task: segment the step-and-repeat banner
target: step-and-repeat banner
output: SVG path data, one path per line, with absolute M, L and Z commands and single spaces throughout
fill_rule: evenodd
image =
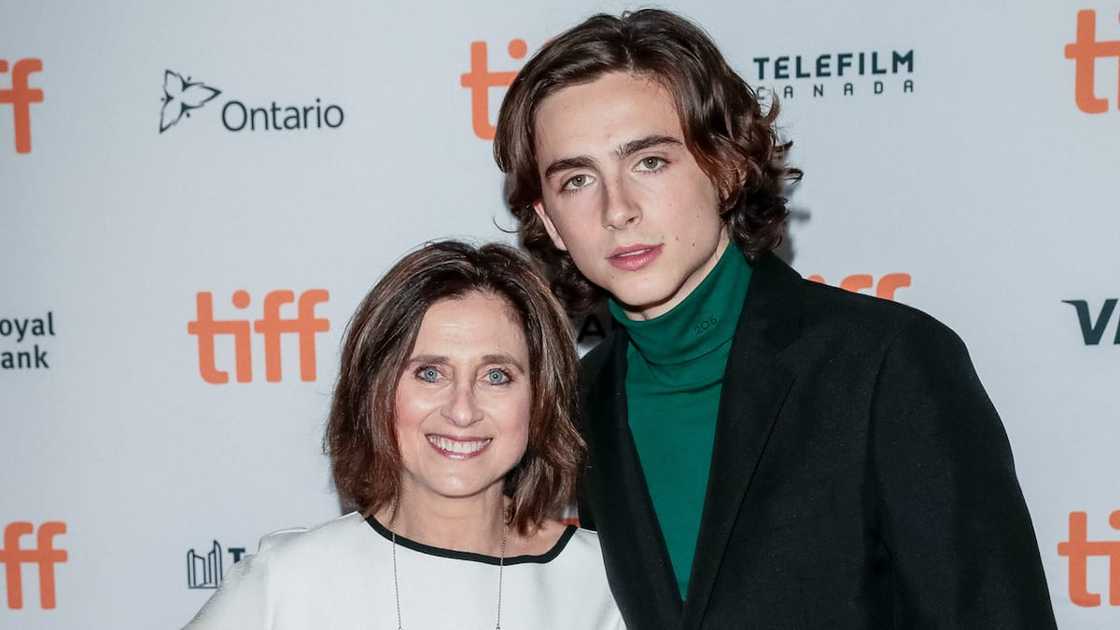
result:
M 317 524 L 340 513 L 320 443 L 344 327 L 363 294 L 403 252 L 433 237 L 511 240 L 490 144 L 497 107 L 519 65 L 549 37 L 593 13 L 634 7 L 613 2 L 443 3 L 368 1 L 294 2 L 4 2 L 0 2 L 0 560 L 0 628 L 173 628 L 185 623 L 262 534 L 285 526 Z M 1084 629 L 1120 627 L 1120 412 L 1115 393 L 1120 373 L 1120 2 L 1107 0 L 1023 3 L 867 2 L 695 2 L 668 5 L 705 26 L 741 74 L 760 91 L 782 99 L 781 124 L 806 179 L 796 190 L 785 257 L 806 277 L 928 310 L 962 335 L 1009 434 L 1061 627 Z M 578 322 L 584 347 L 600 339 L 608 321 Z

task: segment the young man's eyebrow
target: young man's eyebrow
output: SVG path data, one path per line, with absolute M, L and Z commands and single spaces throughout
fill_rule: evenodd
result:
M 674 137 L 662 135 L 652 135 L 627 142 L 616 149 L 616 154 L 619 159 L 623 159 L 640 151 L 660 145 L 675 145 L 680 146 L 684 143 Z
M 556 173 L 561 171 L 580 168 L 593 168 L 596 162 L 591 158 L 587 156 L 579 156 L 577 157 L 567 158 L 554 161 L 544 170 L 544 178 L 548 179 Z
M 618 147 L 614 152 L 619 159 L 624 159 L 640 151 L 660 145 L 673 145 L 680 146 L 684 144 L 678 139 L 670 136 L 660 135 L 652 135 L 630 141 Z M 578 156 L 554 161 L 548 165 L 544 172 L 544 178 L 548 179 L 558 172 L 566 170 L 582 168 L 593 168 L 596 164 L 594 159 L 588 156 Z

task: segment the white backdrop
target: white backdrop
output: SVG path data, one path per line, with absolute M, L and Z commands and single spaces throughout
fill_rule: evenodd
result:
M 172 628 L 187 621 L 225 571 L 268 530 L 319 523 L 339 513 L 320 444 L 344 323 L 370 286 L 404 251 L 430 238 L 511 239 L 497 228 L 510 226 L 488 140 L 477 136 L 471 117 L 486 122 L 460 77 L 470 70 L 472 42 L 485 42 L 490 72 L 517 71 L 517 38 L 533 51 L 550 36 L 600 9 L 615 12 L 633 5 L 588 2 L 470 3 L 307 2 L 72 3 L 0 1 L 0 518 L 8 536 L 0 557 L 21 579 L 1 577 L 0 628 Z M 1120 372 L 1119 315 L 1105 306 L 1120 295 L 1116 189 L 1120 145 L 1120 43 L 1100 45 L 1092 91 L 1108 103 L 1103 113 L 1082 112 L 1075 98 L 1076 63 L 1065 51 L 1075 41 L 1079 10 L 1094 11 L 1096 41 L 1120 41 L 1120 2 L 972 3 L 685 2 L 667 5 L 702 23 L 749 82 L 784 95 L 781 123 L 807 176 L 794 195 L 789 256 L 796 270 L 837 285 L 854 274 L 910 276 L 893 298 L 931 312 L 961 334 L 1008 429 L 1061 627 L 1090 629 L 1120 626 L 1120 554 L 1088 558 L 1085 586 L 1098 605 L 1071 590 L 1070 566 L 1057 547 L 1070 536 L 1070 513 L 1086 513 L 1087 537 L 1120 547 L 1120 493 L 1115 464 L 1120 445 L 1115 387 Z M 204 381 L 199 336 L 188 333 L 199 293 L 211 294 L 215 320 L 255 321 L 265 317 L 265 295 L 279 290 L 328 298 L 312 308 L 330 330 L 311 333 L 313 379 L 302 376 L 298 334 L 281 334 L 278 382 L 266 380 L 265 334 L 249 333 L 251 380 L 237 382 L 234 335 L 215 336 L 214 368 L 230 374 L 225 385 Z M 298 107 L 298 129 L 240 129 L 240 109 L 273 107 L 280 125 Z M 29 106 L 30 147 L 16 147 L 23 81 L 44 96 Z M 174 94 L 160 132 L 164 79 L 168 69 L 198 85 Z M 1088 345 L 1075 306 L 1062 301 L 1084 300 L 1090 342 L 1099 324 L 1100 343 Z M 845 77 L 794 75 L 815 73 L 820 55 L 833 76 L 849 53 Z M 488 92 L 490 121 L 504 91 Z M 249 295 L 245 309 L 231 302 L 238 289 Z M 295 304 L 279 308 L 283 319 L 296 319 Z M 894 53 L 912 61 L 891 72 Z M 179 118 L 180 103 L 200 106 Z M 53 588 L 39 589 L 53 568 Z

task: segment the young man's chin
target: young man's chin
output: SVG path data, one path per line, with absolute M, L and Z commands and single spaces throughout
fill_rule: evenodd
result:
M 664 305 L 675 302 L 676 294 L 680 291 L 681 287 L 653 286 L 646 287 L 628 287 L 617 292 L 611 292 L 613 298 L 634 318 L 649 318 L 651 313 L 661 310 Z

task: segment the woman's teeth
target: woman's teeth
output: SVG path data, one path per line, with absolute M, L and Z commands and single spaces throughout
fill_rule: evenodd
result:
M 440 435 L 428 435 L 427 438 L 432 445 L 442 450 L 456 454 L 467 455 L 471 455 L 480 451 L 488 445 L 493 438 L 465 441 L 451 439 Z

